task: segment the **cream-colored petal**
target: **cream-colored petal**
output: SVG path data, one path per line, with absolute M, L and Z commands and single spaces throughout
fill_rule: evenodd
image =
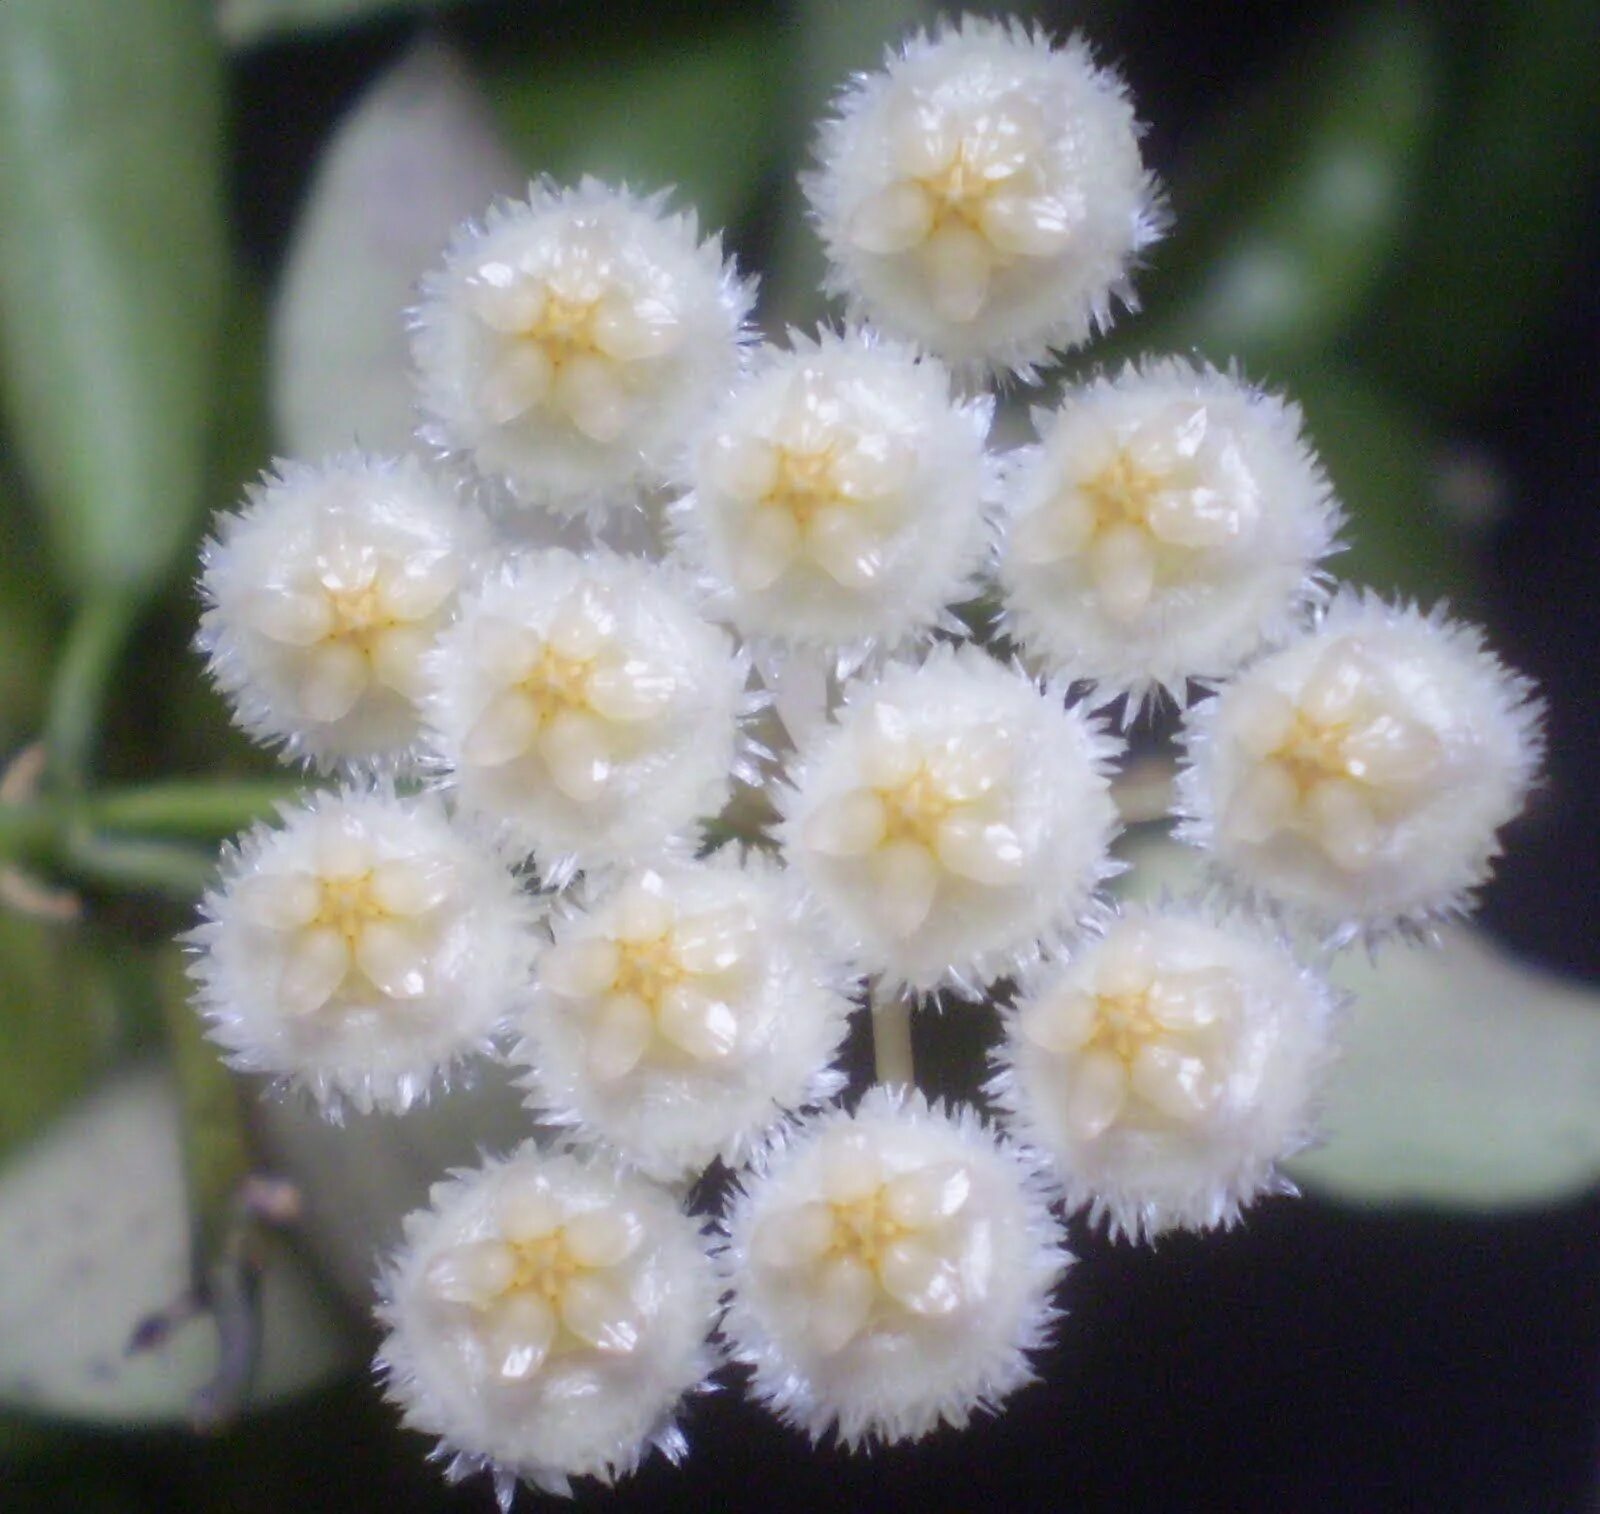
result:
M 755 923 L 746 908 L 736 907 L 711 913 L 696 915 L 680 922 L 673 933 L 672 954 L 679 967 L 693 975 L 720 975 L 731 971 L 744 960 L 755 944 Z
M 879 580 L 884 568 L 884 553 L 881 538 L 862 517 L 858 509 L 848 506 L 833 506 L 816 510 L 803 533 L 803 551 L 841 587 L 859 590 L 869 588 Z
M 292 931 L 307 925 L 320 909 L 322 892 L 318 881 L 311 874 L 298 873 L 260 874 L 243 877 L 233 886 L 230 897 L 240 916 L 252 925 L 274 931 Z
M 509 689 L 493 698 L 467 732 L 462 749 L 462 762 L 469 767 L 502 767 L 524 756 L 534 744 L 539 734 L 541 722 L 539 707 L 531 697 L 519 689 Z
M 1346 780 L 1330 779 L 1316 784 L 1307 795 L 1304 808 L 1306 830 L 1335 865 L 1348 873 L 1359 873 L 1369 868 L 1386 841 L 1386 832 L 1361 787 Z
M 599 592 L 589 587 L 571 593 L 559 604 L 551 618 L 546 635 L 549 647 L 561 658 L 582 662 L 595 658 L 608 648 L 616 630 L 617 618 L 615 610 Z
M 1154 1040 L 1142 1045 L 1135 1055 L 1129 1071 L 1129 1084 L 1133 1094 L 1169 1118 L 1186 1123 L 1200 1119 L 1214 1106 L 1219 1089 L 1203 1058 L 1169 1042 Z
M 360 700 L 370 682 L 369 664 L 359 649 L 344 641 L 326 641 L 306 652 L 296 693 L 302 711 L 308 719 L 321 723 L 333 723 L 344 717 Z
M 912 1230 L 929 1229 L 959 1213 L 966 1205 L 972 1190 L 972 1171 L 966 1163 L 952 1159 L 893 1176 L 884 1184 L 884 1206 L 889 1217 L 898 1224 Z
M 535 1180 L 513 1178 L 505 1180 L 495 1198 L 494 1207 L 495 1222 L 502 1236 L 514 1245 L 538 1241 L 553 1234 L 564 1222 L 565 1216 L 562 1206 L 547 1187 Z
M 318 592 L 299 592 L 283 589 L 255 591 L 246 596 L 242 608 L 243 619 L 250 628 L 280 644 L 299 647 L 313 646 L 334 629 L 335 614 L 328 596 Z
M 508 425 L 549 401 L 555 384 L 556 369 L 544 345 L 537 340 L 519 339 L 505 345 L 491 357 L 476 392 L 477 405 L 487 420 L 494 425 Z
M 1145 516 L 1149 531 L 1163 542 L 1196 550 L 1221 547 L 1243 535 L 1247 515 L 1246 502 L 1233 493 L 1202 486 L 1186 488 L 1173 487 L 1160 490 L 1151 499 Z
M 1096 992 L 1104 997 L 1132 998 L 1146 993 L 1156 979 L 1157 967 L 1154 946 L 1146 929 L 1138 925 L 1125 925 L 1106 936 L 1092 960 Z
M 940 863 L 925 846 L 910 840 L 898 840 L 882 845 L 868 856 L 868 867 L 878 891 L 871 905 L 884 927 L 896 938 L 903 939 L 913 935 L 926 921 L 933 907 L 941 872 Z
M 509 1288 L 515 1275 L 515 1258 L 511 1247 L 500 1241 L 486 1240 L 458 1245 L 445 1250 L 428 1264 L 425 1274 L 427 1288 L 437 1298 L 445 1302 L 484 1308 Z
M 1134 621 L 1146 610 L 1154 593 L 1156 564 L 1150 538 L 1143 529 L 1130 523 L 1119 523 L 1099 533 L 1086 552 L 1087 572 L 1100 607 L 1115 620 L 1125 623 Z
M 318 828 L 314 844 L 315 863 L 318 876 L 325 880 L 357 880 L 367 874 L 374 865 L 373 849 L 363 827 L 347 815 L 330 823 L 325 816 Z
M 1007 549 L 1010 555 L 1025 566 L 1046 566 L 1082 555 L 1093 535 L 1096 516 L 1076 489 L 1065 489 L 1055 498 L 1017 517 L 1010 530 Z
M 738 432 L 724 431 L 714 435 L 701 454 L 701 470 L 712 491 L 747 504 L 762 500 L 776 488 L 780 474 L 779 458 L 776 449 L 765 439 Z
M 921 244 L 932 230 L 935 211 L 934 201 L 921 186 L 911 180 L 900 180 L 863 200 L 849 217 L 846 235 L 855 246 L 871 254 L 892 256 Z
M 1121 1060 L 1108 1052 L 1092 1051 L 1077 1059 L 1067 1073 L 1064 1091 L 1064 1112 L 1068 1128 L 1075 1140 L 1094 1141 L 1115 1122 L 1124 1107 L 1128 1091 L 1128 1075 Z
M 867 1326 L 877 1289 L 873 1274 L 863 1262 L 852 1256 L 840 1256 L 823 1264 L 816 1273 L 813 1284 L 809 1325 L 814 1345 L 823 1355 L 833 1355 L 848 1346 Z
M 568 1281 L 561 1294 L 560 1313 L 562 1323 L 573 1335 L 597 1351 L 610 1355 L 629 1355 L 640 1345 L 644 1320 L 642 1312 L 621 1280 L 603 1271 L 576 1275 Z
M 1150 1016 L 1167 1029 L 1178 1031 L 1194 1031 L 1231 1021 L 1238 1015 L 1242 1000 L 1240 982 L 1232 971 L 1218 967 L 1177 973 L 1160 973 L 1150 985 L 1146 1001 Z
M 474 663 L 483 676 L 508 685 L 521 682 L 538 663 L 543 650 L 543 642 L 536 632 L 526 626 L 492 615 L 477 622 L 472 632 Z
M 938 1318 L 954 1312 L 964 1301 L 958 1269 L 938 1248 L 922 1237 L 906 1236 L 894 1240 L 884 1247 L 879 1260 L 879 1277 L 886 1292 L 905 1308 L 919 1315 Z
M 354 946 L 354 960 L 364 974 L 386 996 L 396 999 L 415 999 L 426 993 L 428 985 L 429 950 L 426 943 L 412 929 L 387 921 L 368 921 L 357 936 Z
M 561 998 L 581 1001 L 601 996 L 609 991 L 616 979 L 621 963 L 621 955 L 615 942 L 606 937 L 590 937 L 559 942 L 546 950 L 538 960 L 538 979 L 544 988 Z
M 832 1207 L 826 1203 L 808 1202 L 791 1208 L 779 1209 L 762 1220 L 756 1227 L 751 1243 L 752 1259 L 758 1266 L 777 1271 L 808 1269 L 829 1250 L 833 1242 L 835 1228 Z
M 872 706 L 870 727 L 861 744 L 861 760 L 863 773 L 869 785 L 880 790 L 892 790 L 900 787 L 911 779 L 918 769 L 923 756 L 912 736 L 909 722 L 904 712 L 896 706 L 881 700 Z
M 640 998 L 630 994 L 613 994 L 607 996 L 596 1009 L 587 1032 L 585 1047 L 586 1064 L 592 1076 L 601 1083 L 613 1082 L 628 1075 L 639 1065 L 654 1035 L 654 1020 L 649 1008 Z
M 882 432 L 869 432 L 858 437 L 855 446 L 835 457 L 833 465 L 833 482 L 840 494 L 852 502 L 881 504 L 898 496 L 908 487 L 915 475 L 917 456 L 912 445 L 898 437 Z
M 1382 685 L 1381 676 L 1358 643 L 1346 638 L 1329 647 L 1314 667 L 1299 696 L 1299 706 L 1312 721 L 1324 725 L 1342 723 L 1356 715 Z
M 503 1382 L 526 1382 L 535 1376 L 543 1365 L 555 1340 L 557 1325 L 555 1313 L 543 1297 L 533 1292 L 518 1291 L 502 1298 L 488 1311 L 480 1327 L 482 1341 L 496 1376 Z
M 655 717 L 669 705 L 676 689 L 676 682 L 670 673 L 643 658 L 632 657 L 599 664 L 591 671 L 584 684 L 585 695 L 592 708 L 607 719 L 621 723 L 641 722 Z
M 611 739 L 603 722 L 594 716 L 571 710 L 562 710 L 543 728 L 538 737 L 538 749 L 553 782 L 570 800 L 582 804 L 592 803 L 604 793 L 612 773 Z
M 961 145 L 960 128 L 951 111 L 941 103 L 929 98 L 914 96 L 895 105 L 890 115 L 888 141 L 891 160 L 904 176 L 911 178 L 931 178 L 940 174 L 951 165 Z
M 456 590 L 460 576 L 460 565 L 451 553 L 440 551 L 432 553 L 417 553 L 378 575 L 378 595 L 381 606 L 388 616 L 401 621 L 415 621 L 434 615 Z
M 837 1132 L 823 1144 L 818 1155 L 820 1189 L 829 1202 L 842 1205 L 860 1202 L 874 1195 L 883 1181 L 882 1163 L 867 1138 L 857 1131 Z
M 968 803 L 985 797 L 1002 785 L 1011 771 L 1015 752 L 1014 737 L 1003 725 L 994 725 L 981 730 L 946 739 L 933 747 L 928 755 L 928 766 L 944 796 L 953 801 Z
M 370 641 L 371 675 L 377 682 L 414 701 L 420 698 L 426 686 L 423 670 L 423 657 L 432 648 L 434 636 L 431 630 L 413 625 L 395 625 L 374 635 Z
M 1052 197 L 1031 195 L 1020 192 L 1001 192 L 988 196 L 980 209 L 979 226 L 986 238 L 1003 253 L 1027 257 L 1057 257 L 1071 246 L 1082 218 L 1065 201 Z
M 1228 740 L 1253 757 L 1267 757 L 1280 749 L 1289 736 L 1297 717 L 1296 704 L 1278 690 L 1256 682 L 1245 682 L 1230 690 L 1223 710 L 1221 724 Z
M 335 539 L 327 543 L 317 559 L 317 582 L 331 594 L 355 595 L 369 588 L 376 580 L 380 564 L 377 550 L 370 542 L 341 532 Z
M 1299 791 L 1292 775 L 1282 763 L 1271 760 L 1255 764 L 1245 770 L 1220 819 L 1219 828 L 1226 840 L 1247 845 L 1262 844 L 1292 824 L 1298 813 Z
M 1099 1011 L 1097 997 L 1077 989 L 1065 989 L 1029 1004 L 1021 1013 L 1018 1027 L 1025 1038 L 1042 1049 L 1054 1053 L 1072 1052 L 1084 1045 L 1095 1029 Z
M 547 304 L 548 292 L 543 280 L 522 272 L 504 262 L 492 261 L 480 266 L 466 281 L 464 287 L 464 303 L 477 319 L 494 331 L 510 334 L 528 331 L 542 320 Z
M 300 931 L 294 938 L 285 954 L 279 982 L 279 1002 L 286 1014 L 298 1016 L 315 1013 L 328 1003 L 342 984 L 351 966 L 351 952 L 343 934 L 331 927 L 323 926 Z
M 957 811 L 940 823 L 936 838 L 937 857 L 947 870 L 986 886 L 1002 886 L 1015 882 L 1026 864 L 1027 854 L 1015 829 L 1003 823 L 986 821 L 979 817 Z
M 1443 743 L 1431 727 L 1406 717 L 1381 711 L 1346 734 L 1338 746 L 1348 776 L 1368 784 L 1403 789 L 1425 786 L 1436 777 L 1444 761 Z
M 673 351 L 682 343 L 682 322 L 667 303 L 657 297 L 632 298 L 620 292 L 613 292 L 600 299 L 592 318 L 591 331 L 595 345 L 608 357 L 627 363 L 663 357 Z
M 928 294 L 940 316 L 953 324 L 963 325 L 975 320 L 988 303 L 990 280 L 994 265 L 994 252 L 984 236 L 960 223 L 952 222 L 943 226 L 922 244 L 918 253 Z
M 727 1058 L 736 1048 L 739 1036 L 739 1020 L 732 1007 L 720 998 L 688 984 L 676 984 L 662 995 L 656 1017 L 657 1026 L 663 1036 L 687 1054 L 699 1061 L 716 1062 Z
M 856 789 L 823 801 L 806 818 L 802 828 L 803 845 L 808 849 L 828 856 L 845 857 L 862 855 L 875 849 L 887 834 L 888 816 L 883 800 L 871 789 Z
M 730 572 L 736 586 L 747 592 L 760 592 L 778 581 L 793 565 L 801 552 L 802 540 L 800 525 L 790 510 L 779 505 L 764 505 L 752 512 L 737 525 L 731 551 Z
M 555 372 L 550 401 L 585 435 L 598 444 L 614 442 L 628 424 L 629 394 L 614 363 L 603 357 L 578 355 L 570 358 Z
M 569 1255 L 582 1266 L 592 1268 L 612 1268 L 636 1252 L 645 1234 L 643 1223 L 633 1211 L 619 1207 L 609 1207 L 589 1211 L 569 1217 L 563 1227 L 564 1242 Z
M 619 939 L 629 942 L 649 942 L 658 940 L 675 926 L 676 910 L 666 895 L 664 881 L 659 874 L 652 871 L 627 883 L 617 894 L 613 908 L 615 932 Z
M 437 908 L 448 900 L 457 889 L 459 879 L 454 865 L 442 857 L 417 855 L 410 857 L 393 859 L 379 864 L 372 869 L 369 885 L 373 902 L 388 913 L 409 918 L 421 916 Z

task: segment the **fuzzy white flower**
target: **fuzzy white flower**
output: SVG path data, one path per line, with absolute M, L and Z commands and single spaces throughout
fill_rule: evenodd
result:
M 251 490 L 243 511 L 219 516 L 202 555 L 201 592 L 206 602 L 197 639 L 214 679 L 233 704 L 237 721 L 250 735 L 327 768 L 341 761 L 360 764 L 409 758 L 421 733 L 417 706 L 421 659 L 452 610 L 457 592 L 487 542 L 483 522 L 416 461 L 345 454 L 318 466 L 283 462 Z
M 662 567 L 598 551 L 582 558 L 560 549 L 514 557 L 462 602 L 460 616 L 428 659 L 425 704 L 434 745 L 463 808 L 493 823 L 523 852 L 535 854 L 548 880 L 576 865 L 605 866 L 650 851 L 723 805 L 740 753 L 740 727 L 747 671 L 726 634 L 698 616 L 687 586 Z
M 1298 964 L 1284 943 L 1242 915 L 1216 915 L 1191 906 L 1131 907 L 1063 965 L 1053 963 L 1032 976 L 1011 1015 L 992 1093 L 1015 1120 L 1020 1138 L 1051 1155 L 1071 1209 L 1089 1206 L 1092 1220 L 1105 1219 L 1112 1233 L 1140 1239 L 1177 1227 L 1197 1229 L 1233 1224 L 1243 1206 L 1262 1194 L 1293 1191 L 1274 1166 L 1307 1143 L 1320 1074 L 1328 1059 L 1334 995 L 1324 982 Z
M 555 943 L 541 958 L 537 994 L 518 1021 L 523 1037 L 512 1058 L 528 1068 L 534 1105 L 606 1142 L 630 1163 L 660 1181 L 690 1181 L 719 1156 L 734 1166 L 784 1112 L 835 1096 L 844 1079 L 829 1066 L 839 1051 L 852 1005 L 812 942 L 795 887 L 774 864 L 724 852 L 704 862 L 666 862 L 639 871 L 555 925 Z
M 383 1269 L 378 1317 L 388 1330 L 376 1362 L 407 1426 L 438 1436 L 451 1481 L 483 1471 L 491 1473 L 501 1508 L 509 1511 L 519 1480 L 562 1495 L 580 1475 L 608 1483 L 631 1472 L 653 1446 L 677 1461 L 687 1448 L 673 1418 L 683 1395 L 702 1386 L 712 1363 L 706 1343 L 717 1301 L 714 1274 L 694 1221 L 681 1212 L 670 1194 L 603 1161 L 540 1152 L 532 1141 L 504 1160 L 454 1175 L 431 1190 L 429 1207 L 406 1218 L 403 1245 Z
M 306 1089 L 335 1117 L 345 1108 L 405 1111 L 461 1058 L 483 1052 L 530 989 L 535 944 L 533 903 L 502 864 L 456 830 L 435 799 L 402 799 L 382 790 L 319 794 L 283 812 L 281 827 L 257 826 L 223 853 L 221 882 L 203 898 L 204 921 L 186 939 L 199 952 L 190 969 L 198 984 L 197 1003 L 232 1065 L 246 1071 L 278 1075 Z
M 988 558 L 995 479 L 984 445 L 993 407 L 991 399 L 956 402 L 946 368 L 910 349 L 858 331 L 811 340 L 796 337 L 793 351 L 767 347 L 758 355 L 756 371 L 712 418 L 694 457 L 694 491 L 676 511 L 684 547 L 725 586 L 716 606 L 747 636 L 826 647 L 893 648 L 942 624 L 946 607 L 975 593 L 974 576 Z
M 504 480 L 518 500 L 568 514 L 604 509 L 621 492 L 678 477 L 686 434 L 721 397 L 738 370 L 743 328 L 755 291 L 724 263 L 718 237 L 700 241 L 693 213 L 667 214 L 664 194 L 644 199 L 586 178 L 575 190 L 536 183 L 526 202 L 501 202 L 456 235 L 442 268 L 425 278 L 413 321 L 413 350 L 428 442 L 470 455 L 478 470 Z
M 1111 322 L 1113 300 L 1132 303 L 1128 274 L 1137 255 L 1160 231 L 1153 184 L 1140 159 L 1138 125 L 1120 78 L 1094 62 L 1086 44 L 1075 36 L 1060 47 L 1018 22 L 967 18 L 911 38 L 879 73 L 858 76 L 840 95 L 818 138 L 818 171 L 803 180 L 831 264 L 828 290 L 848 296 L 853 310 L 895 335 L 913 339 L 970 374 L 1011 369 L 1028 378 L 1050 352 L 1078 345 Z
M 1334 548 L 1341 517 L 1319 463 L 1302 437 L 1298 408 L 1230 376 L 1180 359 L 1163 359 L 1097 379 L 1070 393 L 1056 411 L 1035 414 L 1042 443 L 1020 455 L 1007 480 L 1008 531 L 1000 570 L 1010 629 L 1034 660 L 1065 677 L 1095 680 L 1101 698 L 1129 693 L 1133 709 L 1152 686 L 1162 686 L 1182 702 L 1188 677 L 1223 677 L 1254 652 L 1291 634 L 1320 595 L 1315 568 Z
M 1473 628 L 1353 590 L 1341 590 L 1312 634 L 1249 666 L 1215 698 L 1192 707 L 1186 722 L 1187 763 L 1178 784 L 1182 839 L 1205 848 L 1236 891 L 1345 937 L 1415 929 L 1465 908 L 1499 851 L 1497 831 L 1520 811 L 1542 753 L 1538 704 L 1527 681 L 1506 671 Z
M 884 992 L 949 985 L 972 991 L 1031 960 L 1041 944 L 1074 929 L 1112 867 L 1107 854 L 1117 824 L 1106 771 L 1122 746 L 1078 709 L 1065 707 L 1060 689 L 1041 689 L 1023 674 L 971 647 L 939 647 L 920 666 L 892 665 L 876 683 L 853 683 L 835 723 L 803 751 L 789 791 L 779 797 L 785 815 L 780 834 L 787 853 L 817 900 L 840 954 L 860 970 L 884 974 Z
M 718 1260 L 732 1297 L 721 1327 L 734 1357 L 753 1369 L 753 1392 L 785 1420 L 818 1440 L 832 1430 L 845 1446 L 920 1438 L 942 1423 L 964 1426 L 974 1412 L 991 1411 L 1033 1376 L 1027 1355 L 1043 1346 L 1054 1316 L 1050 1295 L 1069 1262 L 1044 1200 L 1036 1169 L 965 1107 L 948 1113 L 915 1091 L 871 1088 L 853 1115 L 834 1110 L 779 1138 L 742 1181 L 725 1223 L 728 1241 Z

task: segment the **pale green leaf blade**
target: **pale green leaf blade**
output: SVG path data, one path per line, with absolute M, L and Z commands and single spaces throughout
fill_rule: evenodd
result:
M 214 0 L 215 22 L 223 38 L 230 46 L 245 47 L 287 33 L 332 28 L 405 11 L 425 11 L 437 8 L 448 0 Z

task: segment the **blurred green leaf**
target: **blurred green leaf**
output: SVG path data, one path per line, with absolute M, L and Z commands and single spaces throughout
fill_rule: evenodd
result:
M 1215 362 L 1239 357 L 1253 376 L 1272 373 L 1324 348 L 1348 326 L 1402 242 L 1412 211 L 1414 189 L 1436 117 L 1438 63 L 1436 41 L 1414 8 L 1360 9 L 1347 26 L 1313 53 L 1295 54 L 1255 98 L 1229 113 L 1217 136 L 1197 149 L 1170 189 L 1176 226 L 1170 239 L 1151 253 L 1152 272 L 1138 282 L 1148 313 L 1117 338 L 1117 347 L 1198 348 Z
M 326 147 L 295 231 L 273 313 L 272 394 L 278 444 L 291 454 L 313 458 L 358 444 L 372 450 L 407 450 L 415 424 L 415 403 L 404 316 L 420 276 L 439 259 L 453 229 L 500 194 L 520 192 L 527 182 L 496 136 L 495 124 L 471 71 L 456 52 L 437 40 L 423 39 L 374 81 L 340 125 Z
M 519 48 L 506 48 L 501 35 L 477 57 L 488 91 L 510 146 L 528 172 L 570 182 L 585 174 L 648 191 L 676 185 L 675 204 L 696 209 L 708 232 L 736 223 L 777 154 L 772 128 L 784 62 L 777 6 L 724 11 L 693 29 L 642 26 L 621 7 L 611 20 L 590 12 L 574 46 L 531 37 Z
M 0 350 L 12 436 L 45 517 L 56 563 L 78 593 L 146 594 L 189 547 L 201 498 L 216 335 L 226 273 L 222 178 L 221 68 L 205 12 L 192 0 L 4 0 L 0 12 Z
M 431 11 L 448 4 L 453 0 L 212 0 L 218 29 L 227 43 L 238 48 L 269 40 L 281 34 L 314 31 L 355 23 L 369 18 L 407 11 Z
M 30 520 L 24 518 L 9 479 L 0 474 L 0 764 L 5 761 L 12 749 L 37 731 L 42 718 L 54 643 L 60 628 L 60 614 Z
M 1593 213 L 1595 174 L 1600 161 L 1600 8 L 1590 0 L 1519 0 L 1489 6 L 1473 37 L 1479 65 L 1460 112 L 1441 134 L 1424 193 L 1414 200 L 1410 253 L 1362 336 L 1362 350 L 1409 386 L 1448 407 L 1481 402 L 1488 388 L 1527 347 L 1530 336 L 1547 326 L 1569 288 L 1572 266 Z
M 1322 367 L 1296 379 L 1294 395 L 1305 411 L 1307 431 L 1351 517 L 1344 533 L 1350 546 L 1328 565 L 1339 578 L 1369 585 L 1385 594 L 1415 597 L 1427 605 L 1446 597 L 1459 606 L 1470 604 L 1475 589 L 1470 536 L 1460 523 L 1448 519 L 1439 502 L 1438 470 L 1443 446 L 1397 396 L 1383 392 L 1350 371 Z

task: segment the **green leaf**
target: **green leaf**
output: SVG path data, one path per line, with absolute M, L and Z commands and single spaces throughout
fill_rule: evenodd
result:
M 357 444 L 372 450 L 405 450 L 410 443 L 416 417 L 404 312 L 414 299 L 416 280 L 439 259 L 453 229 L 500 194 L 520 192 L 527 182 L 500 142 L 477 83 L 458 54 L 438 41 L 424 39 L 372 84 L 340 125 L 325 150 L 296 228 L 273 314 L 271 388 L 278 443 L 288 453 L 312 458 Z
M 1325 348 L 1348 326 L 1402 243 L 1435 117 L 1438 72 L 1435 40 L 1414 8 L 1361 9 L 1345 29 L 1312 55 L 1295 55 L 1255 98 L 1229 114 L 1218 136 L 1194 153 L 1192 168 L 1171 185 L 1175 232 L 1151 253 L 1152 272 L 1138 283 L 1149 314 L 1118 335 L 1117 348 L 1198 348 L 1215 362 L 1240 358 L 1252 374 L 1268 374 Z
M 220 61 L 204 10 L 192 0 L 6 0 L 0 7 L 0 363 L 13 439 L 44 517 L 57 566 L 79 594 L 147 594 L 189 549 L 204 478 L 214 348 L 226 270 L 222 177 Z
M 189 1218 L 180 1148 L 177 1093 L 164 1069 L 144 1067 L 118 1075 L 92 1094 L 0 1174 L 0 1251 L 8 1260 L 0 1275 L 0 1405 L 42 1415 L 121 1425 L 187 1422 L 193 1395 L 211 1375 L 216 1341 L 204 1320 L 183 1325 L 162 1348 L 130 1356 L 124 1350 L 137 1324 L 181 1296 L 191 1283 Z M 262 1288 L 263 1356 L 253 1403 L 265 1403 L 300 1391 L 351 1364 L 349 1335 L 305 1271 L 280 1247 L 264 1269 Z
M 59 635 L 61 618 L 37 544 L 32 522 L 24 517 L 9 478 L 0 475 L 0 762 L 10 755 L 14 748 L 36 733 L 42 718 L 54 644 Z
M 271 39 L 280 34 L 328 29 L 406 11 L 426 12 L 439 8 L 451 0 L 213 0 L 216 24 L 225 41 L 231 46 L 244 47 Z
M 1473 32 L 1478 71 L 1457 118 L 1448 124 L 1427 177 L 1428 192 L 1415 203 L 1411 253 L 1362 337 L 1362 349 L 1408 385 L 1447 406 L 1462 407 L 1478 401 L 1548 324 L 1570 289 L 1570 279 L 1590 229 L 1595 173 L 1600 161 L 1600 9 L 1590 0 L 1519 0 L 1487 6 L 1482 26 Z
M 637 14 L 620 7 L 608 17 L 600 10 L 589 11 L 575 37 L 530 39 L 522 48 L 507 48 L 499 32 L 477 58 L 509 144 L 527 171 L 570 182 L 585 174 L 645 190 L 677 186 L 676 203 L 695 208 L 706 231 L 736 223 L 775 158 L 774 124 L 784 63 L 780 13 L 774 6 L 724 12 L 691 30 L 640 26 Z

